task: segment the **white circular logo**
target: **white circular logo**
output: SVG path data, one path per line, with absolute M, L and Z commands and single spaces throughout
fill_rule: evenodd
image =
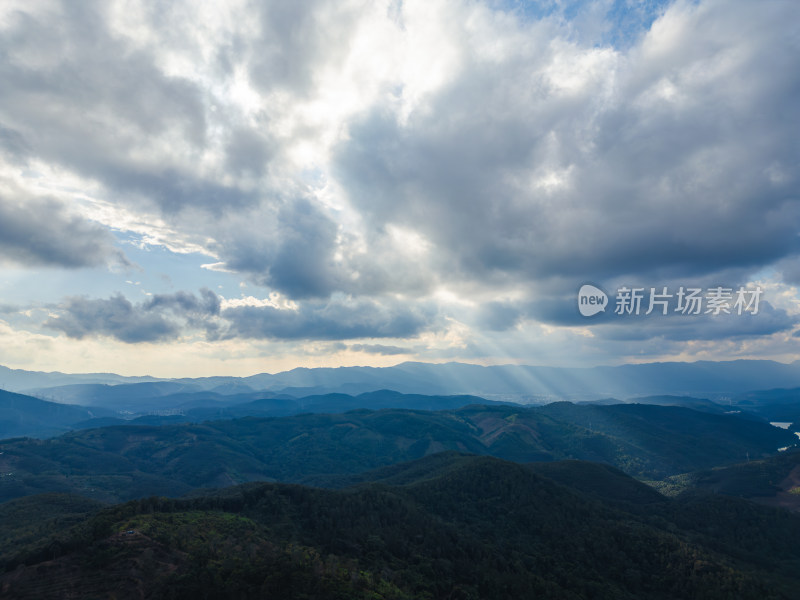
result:
M 608 297 L 604 291 L 591 284 L 584 284 L 580 289 L 578 293 L 578 307 L 581 314 L 586 317 L 590 317 L 600 312 L 604 312 L 608 303 Z

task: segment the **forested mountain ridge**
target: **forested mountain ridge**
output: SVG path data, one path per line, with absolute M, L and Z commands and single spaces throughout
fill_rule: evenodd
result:
M 250 418 L 172 426 L 116 426 L 69 433 L 51 440 L 0 440 L 0 500 L 44 492 L 71 492 L 109 502 L 122 501 L 148 495 L 180 495 L 198 487 L 217 487 L 258 480 L 314 483 L 322 485 L 330 475 L 354 474 L 448 450 L 488 455 L 524 463 L 572 458 L 609 463 L 636 477 L 655 479 L 773 454 L 779 447 L 792 444 L 797 438 L 788 431 L 730 415 L 715 415 L 684 408 L 637 405 L 591 407 L 572 405 L 536 408 L 507 405 L 487 406 L 477 405 L 449 411 L 359 410 L 341 414 L 309 414 L 278 418 Z
M 340 413 L 356 409 L 400 408 L 431 411 L 456 409 L 471 404 L 504 404 L 473 396 L 463 395 L 443 396 L 399 393 L 391 390 L 378 390 L 353 396 L 346 394 L 328 394 L 299 397 L 242 390 L 237 387 L 229 394 L 221 394 L 214 391 L 186 391 L 187 386 L 166 382 L 116 386 L 96 385 L 81 385 L 67 386 L 70 392 L 77 391 L 75 397 L 67 394 L 55 402 L 0 390 L 0 439 L 26 436 L 44 438 L 56 436 L 71 430 L 88 429 L 117 425 L 164 425 L 246 417 L 250 416 L 263 417 L 287 416 L 308 413 Z M 65 404 L 61 401 L 81 398 L 87 405 Z
M 102 408 L 92 408 L 61 404 L 45 401 L 25 395 L 13 393 L 0 389 L 0 436 L 7 438 L 28 435 L 35 435 L 39 437 L 47 437 L 59 435 L 70 430 L 70 425 L 85 420 L 107 415 L 110 412 Z
M 800 450 L 794 449 L 767 458 L 752 460 L 729 466 L 722 466 L 669 477 L 657 484 L 662 491 L 674 495 L 690 490 L 699 490 L 705 492 L 746 498 L 763 504 L 782 507 L 795 511 L 800 511 Z
M 525 466 L 494 459 L 449 453 L 398 466 L 395 474 L 405 482 L 365 483 L 338 491 L 283 484 L 252 483 L 189 500 L 147 498 L 109 508 L 59 533 L 28 544 L 17 555 L 4 557 L 0 588 L 4 598 L 106 595 L 113 590 L 118 599 L 146 597 L 183 598 L 431 598 L 536 598 L 661 599 L 695 598 L 790 599 L 800 581 L 800 517 L 733 499 L 694 497 L 686 501 L 655 497 L 625 505 L 605 498 L 607 467 L 575 462 L 559 464 L 559 482 Z M 616 472 L 611 479 L 617 484 L 625 476 Z M 643 485 L 632 480 L 622 487 Z

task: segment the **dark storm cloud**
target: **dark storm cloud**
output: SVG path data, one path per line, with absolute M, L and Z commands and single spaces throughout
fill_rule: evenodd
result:
M 800 255 L 793 255 L 787 257 L 775 266 L 781 274 L 783 281 L 788 284 L 795 285 L 800 284 Z
M 308 202 L 300 200 L 282 209 L 278 216 L 280 224 L 281 242 L 270 262 L 268 270 L 267 281 L 271 286 L 293 297 L 299 298 L 328 295 L 332 291 L 331 272 L 331 263 L 338 226 Z
M 332 298 L 329 302 L 308 301 L 302 303 L 297 310 L 279 309 L 270 306 L 230 308 L 222 312 L 222 316 L 229 324 L 228 336 L 245 338 L 290 340 L 297 339 L 339 340 L 365 338 L 410 337 L 420 333 L 432 324 L 433 316 L 430 311 L 389 301 L 379 302 L 363 300 L 346 301 Z
M 263 223 L 262 227 L 236 219 L 223 239 L 219 252 L 227 268 L 247 274 L 256 282 L 298 299 L 329 296 L 336 289 L 333 256 L 336 246 L 338 227 L 316 204 L 306 198 L 299 198 L 285 203 L 272 215 L 261 216 Z
M 619 340 L 642 340 L 650 338 L 659 338 L 678 341 L 709 340 L 766 336 L 783 331 L 791 331 L 800 321 L 800 315 L 789 314 L 786 310 L 773 307 L 768 300 L 760 299 L 758 314 L 753 315 L 746 312 L 740 315 L 732 307 L 730 314 L 723 312 L 717 315 L 705 312 L 708 307 L 704 303 L 700 314 L 683 314 L 675 310 L 677 299 L 670 299 L 667 315 L 662 314 L 660 306 L 656 305 L 650 315 L 645 314 L 649 307 L 649 290 L 644 295 L 639 314 L 618 314 L 616 310 L 617 302 L 614 295 L 610 295 L 607 310 L 590 317 L 583 317 L 578 310 L 576 296 L 546 299 L 530 303 L 522 308 L 530 318 L 556 325 L 587 327 L 598 339 Z
M 520 269 L 534 248 L 535 224 L 528 225 L 529 219 L 515 220 L 515 214 L 505 214 L 510 193 L 496 169 L 512 168 L 525 160 L 531 141 L 520 140 L 521 125 L 509 116 L 509 123 L 477 122 L 462 110 L 444 109 L 449 100 L 440 97 L 441 104 L 430 116 L 405 128 L 399 125 L 393 116 L 380 108 L 351 127 L 351 141 L 346 144 L 338 158 L 342 176 L 347 183 L 353 199 L 365 215 L 377 223 L 398 222 L 424 232 L 445 255 L 454 259 L 459 268 L 452 273 L 458 277 L 485 277 L 491 270 L 514 271 Z
M 518 322 L 531 321 L 559 327 L 574 327 L 590 332 L 596 342 L 613 341 L 639 342 L 650 339 L 676 342 L 722 340 L 746 340 L 791 331 L 800 323 L 800 315 L 790 313 L 782 308 L 776 308 L 770 301 L 771 289 L 761 290 L 756 315 L 744 309 L 740 315 L 736 303 L 740 286 L 722 285 L 732 290 L 725 306 L 730 313 L 711 314 L 709 297 L 720 283 L 702 283 L 695 280 L 683 285 L 672 281 L 655 287 L 655 294 L 663 294 L 666 286 L 666 297 L 656 297 L 650 314 L 651 287 L 640 283 L 600 286 L 608 295 L 606 310 L 587 317 L 581 314 L 578 308 L 578 287 L 565 293 L 541 294 L 533 300 L 520 300 L 500 303 L 492 302 L 479 306 L 470 321 L 485 330 L 502 331 L 509 328 L 489 327 L 488 315 L 498 315 L 499 323 L 510 322 L 512 326 Z M 689 289 L 700 289 L 701 303 L 699 315 L 692 310 L 684 314 L 678 308 L 680 287 L 688 294 Z M 622 287 L 642 289 L 639 308 L 626 312 L 619 312 L 621 297 L 618 290 Z M 744 305 L 753 298 L 748 290 L 744 295 Z M 667 315 L 663 314 L 663 308 L 659 301 L 667 301 Z
M 62 204 L 52 199 L 27 197 L 21 192 L 12 195 L 0 192 L 0 262 L 9 262 L 25 266 L 46 266 L 72 268 L 99 266 L 114 261 L 128 264 L 123 255 L 113 248 L 113 239 L 109 232 L 95 223 L 68 213 Z
M 672 314 L 667 316 L 651 315 L 647 317 L 625 316 L 617 316 L 609 325 L 590 328 L 599 339 L 621 341 L 637 341 L 656 338 L 672 341 L 713 340 L 739 339 L 752 338 L 790 331 L 800 322 L 800 316 L 787 314 L 786 310 L 773 308 L 768 302 L 762 302 L 758 315 L 743 314 L 693 315 Z
M 336 156 L 339 173 L 362 214 L 374 223 L 399 222 L 423 231 L 450 261 L 452 276 L 489 281 L 521 277 L 534 281 L 555 275 L 605 279 L 626 274 L 707 274 L 733 267 L 759 268 L 800 250 L 800 183 L 795 166 L 800 162 L 800 149 L 794 132 L 800 130 L 800 58 L 791 24 L 797 12 L 787 3 L 770 3 L 770 9 L 740 1 L 734 9 L 718 2 L 678 8 L 687 15 L 678 36 L 657 28 L 623 67 L 611 53 L 595 55 L 607 63 L 592 76 L 591 67 L 566 67 L 557 75 L 583 77 L 582 86 L 567 92 L 547 68 L 564 58 L 550 45 L 498 64 L 470 55 L 460 76 L 404 122 L 387 109 L 376 109 L 354 121 Z M 749 22 L 746 44 L 742 41 L 741 22 Z
M 100 336 L 111 337 L 127 343 L 154 342 L 175 339 L 195 328 L 204 328 L 210 338 L 214 336 L 218 326 L 211 318 L 220 313 L 220 300 L 212 291 L 203 288 L 199 298 L 183 291 L 168 295 L 156 295 L 144 302 L 134 304 L 119 293 L 108 299 L 90 299 L 83 297 L 72 297 L 56 308 L 56 315 L 45 322 L 46 327 L 64 332 L 68 337 L 80 339 Z

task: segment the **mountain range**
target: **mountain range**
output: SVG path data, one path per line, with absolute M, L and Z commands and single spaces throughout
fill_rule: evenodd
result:
M 633 396 L 670 394 L 674 395 L 729 396 L 749 390 L 800 387 L 800 360 L 787 364 L 764 360 L 670 362 L 584 368 L 567 368 L 515 365 L 484 366 L 460 363 L 435 364 L 408 362 L 390 367 L 299 368 L 275 374 L 264 373 L 245 377 L 204 377 L 167 380 L 187 391 L 224 391 L 232 386 L 246 386 L 250 389 L 300 396 L 329 393 L 357 394 L 383 389 L 390 389 L 403 393 L 446 395 L 476 395 L 491 399 L 542 403 L 559 399 L 597 399 L 610 396 L 625 398 Z M 64 390 L 48 392 L 44 389 L 77 384 L 95 384 L 114 385 L 165 381 L 150 377 L 124 377 L 112 374 L 90 374 L 74 375 L 16 370 L 0 367 L 0 389 L 34 394 L 49 399 L 66 401 L 77 400 L 76 394 Z
M 0 598 L 70 597 L 431 599 L 512 598 L 794 598 L 800 580 L 800 389 L 795 364 L 737 361 L 730 363 L 669 363 L 583 370 L 406 363 L 385 369 L 301 369 L 274 375 L 165 380 L 101 375 L 38 374 L 0 369 L 0 380 L 21 387 L 0 393 Z
M 267 418 L 248 417 L 195 424 L 112 426 L 71 432 L 49 440 L 21 438 L 0 441 L 0 501 L 42 492 L 68 492 L 108 502 L 121 501 L 149 495 L 179 495 L 200 487 L 218 487 L 259 480 L 330 485 L 331 477 L 356 475 L 367 470 L 451 450 L 521 462 L 579 459 L 608 463 L 636 477 L 659 480 L 669 476 L 771 456 L 780 448 L 794 445 L 798 438 L 789 431 L 736 415 L 714 414 L 685 408 L 648 405 L 579 405 L 563 402 L 535 408 L 516 405 L 471 405 L 456 410 L 430 411 L 395 409 L 357 410 L 339 414 L 307 414 Z

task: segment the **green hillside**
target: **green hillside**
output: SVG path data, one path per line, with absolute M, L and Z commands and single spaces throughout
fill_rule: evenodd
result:
M 557 405 L 555 409 L 512 406 L 472 406 L 452 411 L 360 410 L 342 414 L 314 414 L 277 418 L 252 418 L 168 426 L 118 426 L 73 432 L 51 440 L 16 439 L 0 441 L 0 501 L 43 492 L 70 492 L 112 503 L 149 495 L 177 496 L 199 487 L 221 487 L 251 481 L 277 481 L 332 485 L 331 476 L 351 475 L 448 450 L 492 456 L 523 463 L 569 459 L 579 459 L 610 464 L 633 476 L 653 479 L 741 461 L 747 455 L 753 458 L 771 455 L 778 447 L 797 439 L 789 432 L 757 422 L 682 408 L 635 405 L 600 407 Z
M 86 407 L 61 404 L 45 401 L 29 396 L 13 393 L 0 389 L 0 439 L 23 436 L 46 437 L 58 435 L 71 430 L 71 424 L 98 416 L 108 414 L 105 409 L 90 409 Z
M 719 598 L 764 599 L 791 598 L 800 580 L 800 519 L 785 512 L 749 504 L 746 523 L 740 506 L 695 498 L 689 501 L 663 499 L 650 504 L 646 513 L 626 509 L 602 499 L 604 491 L 626 479 L 622 474 L 574 462 L 562 463 L 557 470 L 558 482 L 523 466 L 488 457 L 470 457 L 452 453 L 397 468 L 405 484 L 369 483 L 338 491 L 283 484 L 249 484 L 203 497 L 182 500 L 150 498 L 108 508 L 67 531 L 41 539 L 39 545 L 4 561 L 0 585 L 4 599 L 57 597 L 176 598 L 363 598 L 380 599 L 557 598 L 638 599 Z M 588 469 L 600 492 L 592 493 L 585 479 Z M 727 538 L 718 543 L 715 530 L 724 526 Z M 756 539 L 746 535 L 755 523 L 760 530 Z M 640 485 L 630 480 L 623 487 Z
M 800 511 L 800 451 L 785 452 L 763 459 L 750 461 L 734 465 L 701 470 L 690 473 L 669 477 L 658 485 L 662 490 L 673 495 L 689 491 L 697 491 L 746 498 L 764 504 L 783 507 L 795 511 Z

